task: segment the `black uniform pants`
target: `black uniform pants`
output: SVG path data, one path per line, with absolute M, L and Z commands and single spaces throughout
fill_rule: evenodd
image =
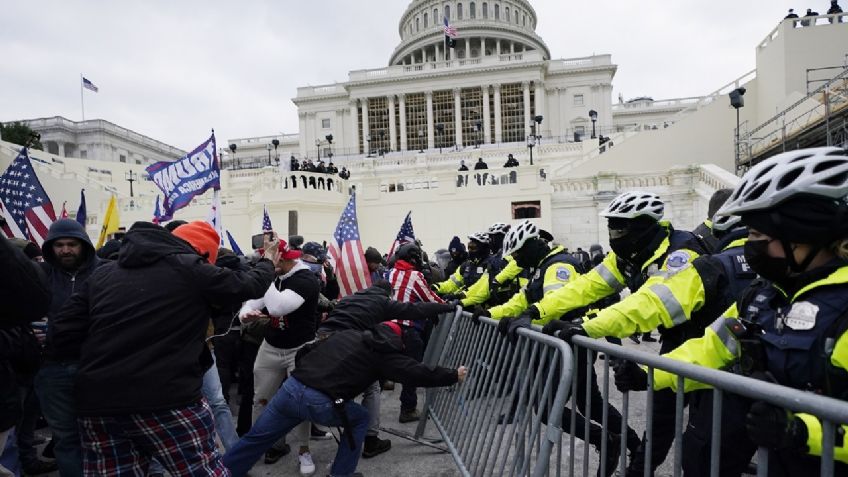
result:
M 240 400 L 237 427 L 237 432 L 239 436 L 246 434 L 252 426 L 253 421 L 252 416 L 252 412 L 254 396 L 254 381 L 253 368 L 259 349 L 260 345 L 246 340 L 242 340 L 238 363 L 239 377 L 238 391 L 240 396 Z
M 424 349 L 424 343 L 420 332 L 416 329 L 412 327 L 404 327 L 402 336 L 404 347 L 404 353 L 409 357 L 414 359 L 419 362 L 423 361 Z M 404 384 L 400 395 L 401 411 L 411 411 L 417 408 L 417 387 Z

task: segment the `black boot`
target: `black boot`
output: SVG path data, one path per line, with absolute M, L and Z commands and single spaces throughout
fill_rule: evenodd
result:
M 362 457 L 365 458 L 372 458 L 391 449 L 391 441 L 387 439 L 381 439 L 377 436 L 366 436 L 364 443 Z
M 614 475 L 618 466 L 621 448 L 621 435 L 613 432 L 607 432 L 606 456 L 605 473 L 601 475 L 601 466 L 599 461 L 598 472 L 598 477 L 609 477 Z M 602 433 L 601 428 L 596 426 L 590 430 L 590 436 L 589 440 L 590 444 L 594 446 L 599 455 L 601 454 Z

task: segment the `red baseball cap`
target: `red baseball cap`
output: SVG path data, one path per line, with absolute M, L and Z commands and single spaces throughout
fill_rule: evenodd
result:
M 288 243 L 284 240 L 280 239 L 279 246 L 280 258 L 288 260 L 292 260 L 300 258 L 302 255 L 302 251 L 297 249 L 293 249 L 289 247 Z

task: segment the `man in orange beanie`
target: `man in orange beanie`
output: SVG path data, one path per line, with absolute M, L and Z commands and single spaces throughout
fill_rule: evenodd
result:
M 274 265 L 264 258 L 248 271 L 237 271 L 218 267 L 208 262 L 216 259 L 219 237 L 208 224 L 196 222 L 181 226 L 175 234 L 151 223 L 135 223 L 125 237 L 117 259 L 98 268 L 67 302 L 55 318 L 52 340 L 56 359 L 79 362 L 75 385 L 75 395 L 83 452 L 84 475 L 146 475 L 152 458 L 161 463 L 172 476 L 228 476 L 214 442 L 213 421 L 209 406 L 201 393 L 202 375 L 213 362 L 205 338 L 211 306 L 228 306 L 263 295 L 274 279 Z

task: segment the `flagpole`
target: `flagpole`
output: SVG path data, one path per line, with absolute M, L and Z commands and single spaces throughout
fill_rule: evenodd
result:
M 85 121 L 84 108 L 84 104 L 83 83 L 83 77 L 81 73 L 80 74 L 80 93 L 81 103 L 82 117 L 82 121 Z

